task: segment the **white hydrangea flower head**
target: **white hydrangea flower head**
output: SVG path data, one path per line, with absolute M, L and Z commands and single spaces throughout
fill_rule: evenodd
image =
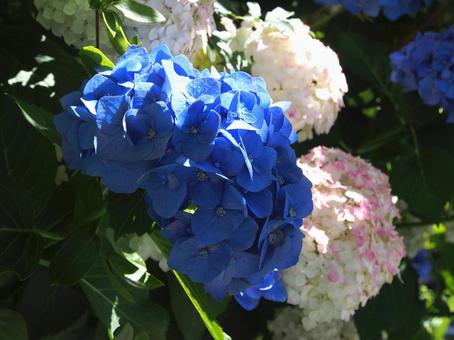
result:
M 95 14 L 94 10 L 90 8 L 88 0 L 34 0 L 34 4 L 37 10 L 36 20 L 45 28 L 51 31 L 55 35 L 64 39 L 66 44 L 80 48 L 86 45 L 95 45 L 96 36 L 95 23 Z M 102 24 L 99 25 L 102 30 L 100 37 L 100 48 L 104 51 L 112 53 L 113 50 Z
M 346 321 L 336 320 L 320 324 L 316 327 L 310 330 L 306 330 L 302 322 L 304 314 L 302 309 L 295 307 L 288 306 L 279 309 L 276 311 L 274 319 L 268 322 L 268 328 L 272 335 L 272 340 L 359 340 L 359 336 L 353 321 L 345 322 Z
M 309 27 L 299 19 L 288 19 L 293 14 L 278 7 L 267 14 L 264 21 L 260 19 L 260 10 L 255 8 L 254 15 L 245 18 L 240 28 L 236 29 L 228 18 L 222 21 L 228 33 L 226 38 L 230 38 L 229 46 L 232 51 L 243 51 L 247 57 L 252 57 L 251 73 L 255 76 L 260 76 L 264 78 L 273 101 L 289 101 L 293 103 L 286 113 L 294 128 L 299 134 L 300 141 L 313 138 L 313 133 L 320 134 L 328 133 L 336 120 L 339 111 L 344 106 L 343 97 L 348 90 L 346 79 L 341 67 L 336 53 L 313 36 Z
M 317 147 L 298 160 L 298 164 L 307 178 L 312 182 L 314 209 L 312 215 L 306 218 L 301 229 L 305 235 L 303 247 L 298 263 L 293 267 L 283 272 L 283 277 L 288 293 L 288 303 L 297 305 L 304 310 L 303 325 L 306 330 L 313 329 L 322 323 L 340 319 L 347 321 L 360 305 L 365 305 L 368 299 L 377 294 L 384 283 L 392 281 L 394 275 L 399 274 L 399 263 L 405 255 L 404 243 L 393 225 L 393 220 L 399 217 L 399 212 L 392 199 L 388 177 L 363 159 L 356 157 L 334 148 Z
M 191 58 L 201 49 L 206 50 L 208 43 L 208 38 L 215 28 L 215 24 L 213 15 L 214 11 L 214 0 L 138 0 L 138 1 L 159 11 L 167 19 L 164 23 L 148 24 L 138 23 L 128 19 L 124 19 L 125 30 L 129 37 L 137 35 L 139 39 L 148 50 L 158 46 L 163 43 L 167 45 L 173 54 L 184 54 Z
M 191 57 L 202 48 L 206 50 L 208 38 L 215 26 L 213 15 L 214 9 L 214 0 L 137 0 L 145 5 L 155 8 L 163 14 L 167 20 L 162 23 L 149 24 L 136 22 L 127 18 L 122 18 L 125 31 L 129 38 L 137 35 L 141 43 L 149 50 L 165 42 L 174 54 L 184 54 Z M 79 48 L 83 46 L 95 44 L 95 12 L 89 6 L 89 0 L 33 0 L 38 12 L 37 19 L 46 29 L 50 29 L 56 36 L 63 37 L 67 44 Z M 104 26 L 101 21 L 100 48 L 110 56 L 114 56 L 115 52 L 108 39 Z
M 144 233 L 142 236 L 134 235 L 129 241 L 129 245 L 131 249 L 138 253 L 141 258 L 145 261 L 150 258 L 159 263 L 161 270 L 165 272 L 169 271 L 169 268 L 167 264 L 167 259 L 158 246 L 151 237 L 148 233 Z

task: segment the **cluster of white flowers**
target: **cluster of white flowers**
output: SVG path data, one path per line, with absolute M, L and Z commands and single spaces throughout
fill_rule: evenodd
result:
M 310 330 L 306 330 L 302 322 L 303 312 L 300 308 L 287 306 L 289 307 L 279 308 L 275 313 L 275 317 L 272 321 L 268 322 L 268 328 L 273 336 L 272 338 L 276 340 L 356 340 L 360 339 L 353 321 L 346 322 L 339 320 L 319 324 L 318 326 Z
M 288 303 L 297 305 L 303 309 L 304 315 L 302 322 L 306 331 L 315 328 L 318 324 L 335 320 L 348 320 L 358 307 L 365 304 L 369 298 L 377 294 L 384 283 L 392 281 L 394 275 L 398 274 L 400 261 L 405 254 L 403 240 L 398 234 L 392 222 L 400 214 L 393 201 L 387 176 L 367 162 L 337 149 L 317 147 L 298 160 L 298 164 L 313 184 L 313 195 L 314 209 L 312 215 L 305 219 L 301 229 L 305 234 L 304 243 L 299 261 L 296 266 L 284 271 L 283 276 L 288 292 Z
M 129 245 L 131 249 L 138 253 L 141 258 L 145 261 L 150 258 L 159 263 L 161 270 L 165 272 L 169 271 L 169 268 L 167 264 L 167 259 L 159 248 L 150 236 L 149 234 L 145 233 L 141 236 L 135 235 L 129 240 Z
M 191 58 L 197 52 L 201 49 L 207 49 L 208 39 L 215 27 L 213 15 L 214 9 L 214 0 L 138 0 L 142 3 L 156 9 L 167 19 L 164 23 L 148 24 L 138 23 L 128 19 L 124 19 L 125 30 L 128 36 L 132 36 L 137 35 L 144 46 L 149 50 L 163 43 L 167 45 L 173 54 L 184 54 Z
M 254 5 L 251 15 L 244 18 L 241 26 L 238 30 L 229 18 L 223 18 L 222 22 L 226 29 L 222 37 L 228 41 L 229 48 L 233 51 L 244 52 L 246 56 L 252 58 L 251 74 L 264 78 L 268 89 L 274 101 L 291 101 L 293 106 L 286 112 L 301 141 L 313 138 L 313 131 L 317 134 L 328 133 L 336 120 L 339 110 L 344 106 L 343 97 L 348 90 L 346 79 L 341 67 L 336 53 L 313 36 L 308 26 L 299 19 L 289 19 L 292 13 L 277 8 L 267 14 L 264 21 L 260 19 L 260 9 Z
M 149 24 L 136 22 L 123 17 L 124 29 L 129 38 L 137 35 L 140 41 L 148 50 L 162 43 L 167 44 L 173 54 L 184 54 L 191 57 L 202 48 L 206 50 L 208 38 L 215 26 L 213 15 L 214 7 L 214 0 L 138 0 L 143 4 L 154 8 L 163 14 L 167 20 L 162 23 Z M 37 11 L 37 19 L 46 29 L 50 29 L 56 36 L 63 37 L 66 43 L 79 48 L 83 46 L 95 44 L 95 13 L 89 6 L 88 0 L 33 0 Z M 114 55 L 113 51 L 102 23 L 101 22 L 100 48 L 109 55 Z
M 53 34 L 64 39 L 67 44 L 79 48 L 86 45 L 94 45 L 96 40 L 95 19 L 95 12 L 90 8 L 88 0 L 34 0 L 34 4 L 37 10 L 36 20 L 45 28 L 52 31 Z M 103 51 L 112 52 L 112 48 L 104 28 L 100 35 L 100 46 Z

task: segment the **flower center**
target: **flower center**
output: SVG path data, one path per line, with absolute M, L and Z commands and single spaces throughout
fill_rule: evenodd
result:
M 197 172 L 197 177 L 198 181 L 203 182 L 208 180 L 208 177 L 206 173 L 202 171 L 198 171 L 200 172 Z
M 268 235 L 268 239 L 271 245 L 276 247 L 281 245 L 283 243 L 285 236 L 283 232 L 279 229 L 277 229 Z
M 172 191 L 177 189 L 180 185 L 180 182 L 177 177 L 173 174 L 168 174 L 166 178 L 166 185 L 168 189 L 172 190 Z
M 190 133 L 194 134 L 194 135 L 198 134 L 198 130 L 199 131 L 197 127 L 193 126 L 190 128 Z
M 198 251 L 198 255 L 203 257 L 207 257 L 209 253 L 207 249 L 205 248 L 203 248 Z
M 148 131 L 148 138 L 150 139 L 154 139 L 158 136 L 157 135 L 156 131 L 152 128 L 151 127 Z
M 294 208 L 290 208 L 289 211 L 289 213 L 290 217 L 295 218 L 296 216 L 296 212 Z
M 222 216 L 221 217 L 226 215 L 226 209 L 225 211 L 224 207 L 221 206 L 216 209 L 216 213 L 218 216 Z

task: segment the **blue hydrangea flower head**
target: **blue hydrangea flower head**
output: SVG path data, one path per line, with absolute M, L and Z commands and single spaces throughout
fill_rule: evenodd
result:
M 64 112 L 54 117 L 55 125 L 62 136 L 64 157 L 68 166 L 90 176 L 99 176 L 103 184 L 113 191 L 121 193 L 131 193 L 140 189 L 145 191 L 145 199 L 150 217 L 161 227 L 162 235 L 172 244 L 168 261 L 171 268 L 187 275 L 194 281 L 201 283 L 213 297 L 220 299 L 227 294 L 234 296 L 245 309 L 254 308 L 262 297 L 276 301 L 286 301 L 285 286 L 280 282 L 280 271 L 297 263 L 301 249 L 303 235 L 299 228 L 303 220 L 312 210 L 311 184 L 296 164 L 296 155 L 290 145 L 297 139 L 285 114 L 290 104 L 285 102 L 272 103 L 263 80 L 243 72 L 219 73 L 215 69 L 196 71 L 185 56 L 172 56 L 167 47 L 161 46 L 148 53 L 144 48 L 132 46 L 118 61 L 112 70 L 96 74 L 85 82 L 80 91 L 71 93 L 61 99 Z
M 431 5 L 432 0 L 313 0 L 318 4 L 327 6 L 340 5 L 344 6 L 346 10 L 355 15 L 362 13 L 368 16 L 377 17 L 381 12 L 390 20 L 394 21 L 405 15 L 415 15 L 422 7 Z
M 391 54 L 390 57 L 392 68 L 391 81 L 396 82 L 401 84 L 405 92 L 416 91 L 427 106 L 440 106 L 449 113 L 448 122 L 454 122 L 454 25 L 447 30 L 439 33 L 431 32 L 421 33 L 417 35 L 415 39 L 400 50 Z

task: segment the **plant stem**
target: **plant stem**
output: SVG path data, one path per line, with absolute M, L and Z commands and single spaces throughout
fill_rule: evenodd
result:
M 100 44 L 100 40 L 99 35 L 100 35 L 99 18 L 99 10 L 95 10 L 95 20 L 96 38 L 96 48 L 98 48 L 99 50 Z

